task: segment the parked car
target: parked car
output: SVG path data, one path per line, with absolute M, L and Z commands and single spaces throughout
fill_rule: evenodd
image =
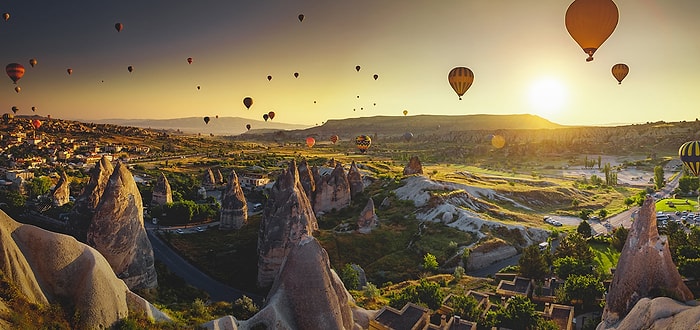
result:
M 196 226 L 196 231 L 199 232 L 203 232 L 206 230 L 198 226 L 197 228 Z
M 185 233 L 184 232 L 182 229 L 178 229 L 177 228 L 176 233 L 181 234 Z

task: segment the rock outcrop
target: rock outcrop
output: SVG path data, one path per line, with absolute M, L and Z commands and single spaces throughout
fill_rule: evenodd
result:
M 351 198 L 356 196 L 364 191 L 364 185 L 362 175 L 357 167 L 356 163 L 353 161 L 348 171 L 347 176 L 348 181 L 350 186 Z
M 77 329 L 105 329 L 112 328 L 118 320 L 127 317 L 130 311 L 141 312 L 155 320 L 168 320 L 168 317 L 139 296 L 129 291 L 125 283 L 117 278 L 106 260 L 99 252 L 69 236 L 48 231 L 29 225 L 19 224 L 0 211 L 0 247 L 1 251 L 0 270 L 11 283 L 16 286 L 29 302 L 44 305 L 50 303 L 63 305 L 66 310 L 73 309 L 79 317 L 74 325 Z
M 130 289 L 153 288 L 157 286 L 157 277 L 154 266 L 153 250 L 144 228 L 143 209 L 141 197 L 133 177 L 126 167 L 120 162 L 115 168 L 101 198 L 87 232 L 87 244 L 93 247 L 101 253 L 110 264 L 115 274 L 125 282 Z
M 58 207 L 65 205 L 69 202 L 70 192 L 70 183 L 66 174 L 63 170 L 60 175 L 59 179 L 52 194 L 52 200 L 54 205 Z
M 239 229 L 247 223 L 248 219 L 248 211 L 247 202 L 237 176 L 236 172 L 232 170 L 227 184 L 222 196 L 222 202 L 220 214 L 220 222 L 219 229 L 224 230 L 234 230 Z
M 314 211 L 318 214 L 327 212 L 334 209 L 339 210 L 349 205 L 351 201 L 350 185 L 346 174 L 341 164 L 337 163 L 336 166 L 330 175 L 325 175 L 320 178 L 320 182 L 316 180 L 316 192 L 315 201 L 313 205 Z
M 220 170 L 220 169 L 217 168 L 216 170 L 212 170 L 213 176 L 214 174 L 214 179 L 217 185 L 223 184 L 224 182 L 224 178 Z
M 308 165 L 307 160 L 303 159 L 299 162 L 298 166 L 299 180 L 303 187 L 309 201 L 313 204 L 316 187 L 315 181 L 311 169 Z
M 173 202 L 172 195 L 172 190 L 168 180 L 166 176 L 161 171 L 161 175 L 158 179 L 153 187 L 151 204 L 155 206 L 156 205 L 160 205 L 162 206 Z
M 68 224 L 68 231 L 78 240 L 85 243 L 88 229 L 92 220 L 96 208 L 113 172 L 113 167 L 106 157 L 102 157 L 98 163 L 90 170 L 90 178 L 77 200 L 71 212 Z
M 273 186 L 263 212 L 259 231 L 258 248 L 258 268 L 257 283 L 259 287 L 269 287 L 277 275 L 284 260 L 291 249 L 306 235 L 312 235 L 313 231 L 318 229 L 318 223 L 310 203 L 299 180 L 296 162 L 292 161 L 287 169 L 282 172 Z
M 629 313 L 640 299 L 661 293 L 665 296 L 673 297 L 677 300 L 685 302 L 693 299 L 692 293 L 684 283 L 672 260 L 667 241 L 665 236 L 658 236 L 654 199 L 649 196 L 644 202 L 637 218 L 633 224 L 621 254 L 606 300 L 601 327 L 613 327 Z
M 643 298 L 638 301 L 623 320 L 613 327 L 607 327 L 605 321 L 598 326 L 598 329 L 620 329 L 618 330 L 631 329 L 666 330 L 671 329 L 700 329 L 700 308 L 695 301 L 693 305 L 682 303 L 667 297 L 660 297 L 652 299 L 648 298 Z
M 378 223 L 378 218 L 375 212 L 375 208 L 374 206 L 373 199 L 369 198 L 367 203 L 365 207 L 362 211 L 359 217 L 357 222 L 358 228 L 358 232 L 361 233 L 366 234 L 370 233 L 373 228 L 377 227 Z
M 217 182 L 212 170 L 210 168 L 203 172 L 201 184 L 203 188 L 208 189 L 214 189 L 216 186 L 216 182 Z
M 418 156 L 412 156 L 403 171 L 403 175 L 423 174 L 422 166 Z

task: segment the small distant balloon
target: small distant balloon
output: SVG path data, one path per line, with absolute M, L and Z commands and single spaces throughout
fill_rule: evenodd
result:
M 629 72 L 629 68 L 626 64 L 620 63 L 618 63 L 613 66 L 611 70 L 612 74 L 618 82 L 618 84 L 621 84 L 622 80 L 627 76 Z
M 339 139 L 338 135 L 332 135 L 330 138 L 330 140 L 334 145 Z
M 361 68 L 361 66 L 357 65 L 355 68 L 357 72 L 359 72 Z
M 193 58 L 192 57 L 188 57 L 187 60 L 188 64 L 192 64 L 193 60 Z
M 13 106 L 11 109 L 15 115 L 19 110 L 19 108 L 17 106 Z
M 36 112 L 37 108 L 38 107 L 34 106 L 31 108 L 33 112 Z
M 129 72 L 133 72 L 133 66 L 128 66 L 128 68 L 127 68 Z
M 215 118 L 218 119 L 219 117 L 219 115 L 216 115 Z
M 21 79 L 25 72 L 25 69 L 21 64 L 17 63 L 11 63 L 6 66 L 6 72 L 15 85 L 19 79 Z
M 269 115 L 266 113 L 267 114 L 263 114 L 263 118 L 265 122 L 266 121 L 269 119 Z
M 50 114 L 46 116 L 48 117 L 46 118 L 51 119 L 51 115 Z
M 243 104 L 245 105 L 247 109 L 251 109 L 250 108 L 253 104 L 253 99 L 250 97 L 245 97 L 243 100 Z
M 203 118 L 203 119 L 206 125 L 207 124 L 208 124 L 210 120 L 210 117 L 206 116 L 204 117 Z
M 124 27 L 122 23 L 116 23 L 115 26 L 115 30 L 116 28 L 117 32 L 121 32 L 123 28 Z
M 270 75 L 267 76 L 268 81 L 271 81 L 273 77 Z
M 275 112 L 271 111 L 269 112 L 268 113 L 269 119 L 272 120 L 273 120 L 275 116 Z
M 66 70 L 69 76 L 70 75 L 73 73 L 73 69 L 69 68 Z
M 504 147 L 507 139 L 501 135 L 496 134 L 491 137 L 491 143 L 493 147 L 499 149 Z
M 201 89 L 201 86 L 197 85 L 196 89 L 197 87 L 197 90 L 199 90 Z
M 39 127 L 43 124 L 42 123 L 40 120 L 36 119 L 35 119 L 31 121 L 32 126 L 36 129 L 41 128 Z
M 413 133 L 409 132 L 405 132 L 403 136 L 403 137 L 406 142 L 410 142 L 410 141 L 413 137 L 414 136 Z
M 298 72 L 295 72 L 294 75 L 295 78 L 298 78 L 299 74 Z
M 317 102 L 315 99 L 313 103 L 316 104 Z
M 315 139 L 312 137 L 307 137 L 306 139 L 306 143 L 309 148 L 313 147 L 315 144 Z
M 8 21 L 10 17 L 10 14 L 7 12 L 6 12 L 2 14 L 4 21 Z
M 251 129 L 251 125 L 249 124 L 246 125 L 247 130 L 250 130 Z
M 360 96 L 359 95 L 356 96 L 359 100 Z
M 20 93 L 21 89 L 20 86 L 17 86 L 13 89 L 17 92 L 15 93 Z
M 374 80 L 377 80 L 379 76 L 376 74 L 373 75 Z
M 403 110 L 403 114 L 405 117 L 408 113 L 408 110 Z
M 367 135 L 360 135 L 355 138 L 355 142 L 356 146 L 360 151 L 361 153 L 365 153 L 370 146 L 371 144 L 371 138 Z
M 39 62 L 34 58 L 33 58 L 29 60 L 29 62 L 31 66 L 32 67 L 33 67 Z
M 373 103 L 373 106 L 376 106 L 376 103 Z
M 298 17 L 299 21 L 302 22 L 303 22 L 304 18 L 305 18 L 304 14 L 299 14 Z

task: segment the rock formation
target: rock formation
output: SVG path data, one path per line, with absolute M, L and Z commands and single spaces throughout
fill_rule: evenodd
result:
M 68 231 L 78 240 L 82 242 L 86 242 L 87 232 L 98 204 L 111 175 L 113 172 L 113 167 L 106 157 L 102 157 L 100 161 L 91 169 L 89 181 L 77 199 L 69 218 Z
M 314 205 L 314 211 L 318 214 L 327 212 L 334 209 L 339 210 L 349 205 L 351 201 L 350 186 L 344 170 L 341 164 L 338 163 L 330 175 L 325 175 L 320 178 L 320 181 L 316 181 L 316 195 Z
M 389 209 L 387 208 L 391 207 L 391 201 L 388 196 L 384 198 L 381 203 L 380 206 L 381 209 Z
M 358 169 L 355 162 L 353 161 L 348 171 L 347 176 L 348 181 L 350 186 L 351 197 L 355 197 L 358 194 L 364 192 L 364 185 L 362 175 Z
M 628 314 L 640 299 L 660 293 L 684 302 L 694 299 L 692 293 L 683 282 L 672 260 L 667 241 L 665 236 L 661 237 L 658 235 L 654 199 L 649 197 L 645 200 L 637 218 L 633 224 L 622 252 L 607 296 L 601 326 L 608 327 L 613 326 Z
M 127 317 L 130 311 L 141 312 L 153 319 L 164 320 L 170 319 L 146 301 L 129 290 L 123 281 L 118 279 L 105 259 L 99 252 L 69 236 L 55 233 L 32 226 L 17 223 L 0 210 L 0 247 L 1 251 L 0 270 L 9 282 L 16 286 L 29 302 L 44 305 L 49 303 L 62 304 L 65 310 L 73 309 L 80 316 L 74 326 L 79 329 L 109 329 L 120 319 Z
M 299 180 L 303 187 L 309 201 L 313 204 L 316 187 L 315 181 L 311 169 L 305 159 L 303 159 L 299 162 L 298 166 Z
M 217 185 L 222 184 L 224 183 L 224 179 L 220 169 L 216 168 L 218 169 L 212 171 L 212 174 L 213 172 L 215 182 Z
M 403 175 L 423 174 L 422 166 L 418 156 L 412 156 L 403 171 Z
M 219 229 L 224 230 L 234 230 L 239 229 L 247 223 L 248 217 L 248 211 L 247 202 L 237 176 L 237 175 L 233 169 L 221 198 L 222 202 L 220 214 L 220 222 Z
M 604 321 L 596 329 L 620 329 L 618 330 L 631 329 L 666 330 L 671 329 L 700 329 L 700 306 L 685 304 L 667 297 L 659 297 L 653 299 L 647 298 L 643 298 L 638 301 L 624 319 L 623 319 L 616 325 L 612 327 L 608 327 Z
M 215 188 L 217 182 L 215 177 L 211 169 L 209 167 L 203 174 L 202 178 L 202 182 L 201 184 L 203 188 L 207 189 L 211 189 Z
M 157 286 L 157 278 L 154 266 L 153 250 L 144 227 L 143 208 L 140 194 L 132 175 L 120 161 L 114 170 L 101 198 L 87 232 L 87 244 L 93 247 L 101 253 L 110 264 L 115 274 L 125 282 L 130 289 L 153 288 Z
M 363 209 L 357 222 L 358 228 L 358 232 L 365 234 L 371 233 L 369 232 L 378 225 L 378 218 L 375 212 L 375 208 L 374 206 L 373 199 L 369 198 L 368 202 L 364 209 Z
M 265 206 L 260 224 L 258 244 L 258 269 L 257 284 L 261 287 L 269 287 L 272 283 L 290 249 L 299 242 L 304 235 L 312 235 L 313 231 L 318 229 L 318 224 L 310 203 L 299 180 L 296 162 L 292 161 L 287 169 L 282 172 L 271 189 L 270 194 Z
M 172 195 L 172 191 L 168 180 L 166 176 L 161 171 L 161 175 L 158 179 L 153 187 L 152 194 L 152 199 L 151 204 L 155 206 L 156 205 L 165 205 L 173 202 Z
M 52 194 L 52 200 L 54 205 L 58 207 L 65 205 L 69 202 L 70 192 L 70 183 L 66 174 L 63 170 L 60 175 L 59 179 Z

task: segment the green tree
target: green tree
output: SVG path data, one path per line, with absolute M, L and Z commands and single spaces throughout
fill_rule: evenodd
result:
M 426 270 L 431 271 L 435 271 L 437 270 L 439 265 L 438 264 L 436 257 L 430 253 L 426 253 L 424 256 L 423 261 L 423 268 Z
M 519 273 L 525 277 L 539 280 L 543 279 L 549 274 L 547 263 L 545 258 L 540 250 L 538 245 L 530 245 L 524 249 L 518 263 L 519 265 Z
M 602 283 L 594 275 L 570 275 L 565 282 L 561 289 L 557 294 L 557 299 L 562 303 L 580 303 L 584 306 L 590 307 L 595 305 L 596 298 L 602 296 L 605 289 Z
M 244 295 L 240 298 L 235 301 L 232 306 L 233 312 L 232 314 L 238 319 L 244 320 L 248 319 L 252 316 L 259 311 L 259 307 L 254 303 L 252 299 Z
M 358 290 L 360 282 L 359 277 L 359 273 L 350 263 L 346 263 L 341 270 L 339 276 L 345 287 L 349 290 Z
M 463 267 L 459 266 L 457 266 L 454 271 L 453 274 L 454 279 L 458 281 L 463 277 L 465 273 L 465 269 Z
M 592 232 L 591 234 L 592 229 L 589 223 L 585 220 L 582 220 L 577 228 L 577 233 L 581 234 L 584 238 L 588 238 L 592 236 Z
M 498 316 L 499 326 L 512 329 L 535 329 L 541 317 L 539 313 L 535 309 L 535 305 L 529 298 L 522 296 L 514 296 L 508 300 L 508 304 L 499 311 Z
M 469 320 L 478 320 L 483 310 L 478 307 L 479 302 L 473 297 L 466 295 L 454 295 L 449 299 L 448 306 L 453 309 L 453 315 L 457 315 L 464 319 Z
M 35 177 L 30 180 L 27 184 L 27 190 L 30 196 L 31 197 L 35 197 L 43 195 L 49 192 L 52 183 L 49 177 L 43 176 L 39 177 Z
M 398 293 L 393 293 L 389 298 L 389 305 L 400 310 L 406 303 L 410 302 L 425 306 L 431 309 L 436 310 L 440 307 L 445 294 L 440 289 L 440 285 L 434 282 L 430 282 L 424 279 L 421 279 L 418 285 L 409 286 Z
M 678 184 L 678 188 L 682 194 L 687 194 L 691 192 L 692 191 L 697 191 L 700 187 L 700 180 L 698 177 L 692 176 L 681 176 L 683 177 L 679 178 Z
M 600 209 L 598 213 L 598 216 L 602 219 L 603 219 L 608 216 L 608 211 L 605 209 Z
M 660 189 L 664 186 L 665 182 L 663 166 L 658 165 L 654 167 L 654 182 L 656 189 Z
M 629 231 L 629 230 L 621 226 L 613 229 L 612 234 L 611 241 L 610 243 L 613 248 L 619 252 L 621 252 L 623 248 L 627 238 Z
M 16 191 L 6 190 L 0 190 L 0 204 L 4 204 L 0 208 L 12 217 L 15 217 L 21 213 L 25 209 L 25 205 L 26 199 L 23 195 Z
M 366 298 L 374 300 L 374 299 L 378 298 L 381 294 L 380 290 L 372 283 L 370 282 L 369 281 L 365 287 L 363 287 L 363 294 Z
M 576 231 L 565 236 L 561 241 L 555 253 L 555 258 L 562 258 L 568 256 L 576 258 L 589 265 L 592 262 L 594 254 L 584 237 Z
M 553 263 L 554 272 L 559 278 L 563 279 L 567 279 L 571 275 L 583 275 L 592 274 L 591 266 L 571 256 L 555 259 Z

